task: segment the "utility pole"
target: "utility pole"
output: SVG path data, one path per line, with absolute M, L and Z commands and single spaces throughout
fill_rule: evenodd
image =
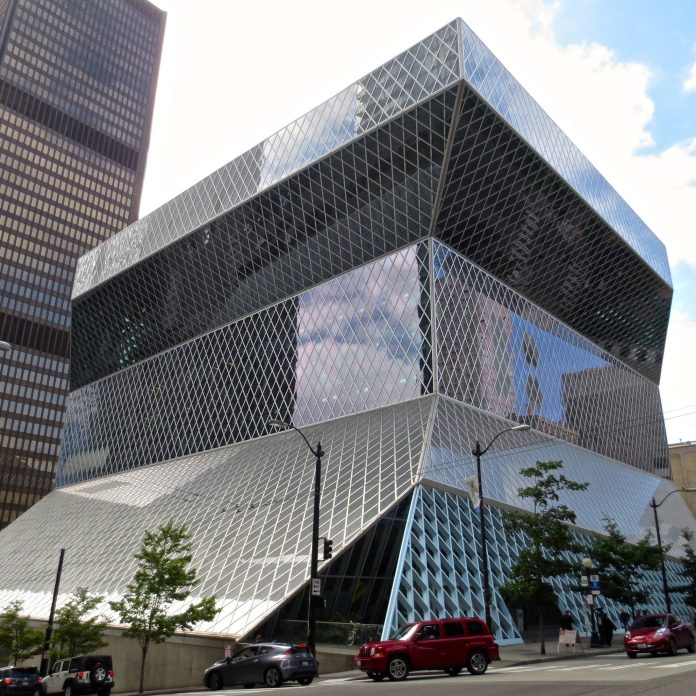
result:
M 40 665 L 40 676 L 46 676 L 48 672 L 48 660 L 50 647 L 50 643 L 52 635 L 54 618 L 62 571 L 65 553 L 65 549 L 60 549 L 60 554 L 58 567 L 55 580 L 51 609 L 46 630 L 41 662 Z

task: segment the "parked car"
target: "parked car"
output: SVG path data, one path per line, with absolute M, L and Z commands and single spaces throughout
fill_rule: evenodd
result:
M 651 614 L 637 617 L 627 629 L 624 639 L 624 647 L 629 658 L 636 658 L 637 654 L 642 652 L 654 654 L 665 652 L 670 655 L 676 655 L 678 650 L 684 648 L 690 653 L 696 652 L 696 640 L 693 629 L 679 617 L 672 614 Z
M 215 690 L 228 686 L 242 684 L 247 688 L 252 688 L 259 682 L 268 687 L 278 687 L 285 681 L 296 681 L 302 685 L 309 685 L 318 674 L 318 664 L 306 644 L 272 643 L 260 643 L 245 647 L 230 657 L 219 661 L 208 668 L 204 674 L 204 685 L 209 688 Z
M 39 677 L 38 668 L 34 666 L 24 667 L 13 667 L 9 666 L 0 668 L 0 696 L 22 696 L 26 694 L 30 696 L 34 695 Z
M 48 675 L 42 678 L 38 686 L 41 696 L 51 696 L 56 693 L 66 696 L 75 696 L 85 694 L 97 694 L 97 696 L 109 696 L 114 685 L 114 672 L 112 666 L 112 659 L 110 655 L 83 655 L 63 659 L 55 662 Z
M 491 661 L 500 659 L 498 646 L 486 624 L 478 618 L 456 618 L 415 622 L 407 624 L 388 640 L 368 643 L 361 645 L 353 662 L 355 668 L 364 672 L 375 681 L 381 681 L 385 676 L 394 681 L 405 680 L 410 672 L 420 670 L 442 670 L 454 677 L 465 667 L 473 676 L 485 673 Z

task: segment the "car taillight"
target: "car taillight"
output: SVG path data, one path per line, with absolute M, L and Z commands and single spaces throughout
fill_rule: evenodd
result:
M 84 677 L 84 673 L 79 671 L 77 675 L 78 679 L 82 679 Z
M 109 677 L 113 678 L 115 676 L 115 672 L 113 671 L 109 671 L 108 674 Z
M 4 684 L 8 685 L 12 684 L 12 679 L 10 678 L 5 678 L 4 680 Z
M 291 647 L 284 652 L 285 657 L 286 656 L 291 656 L 293 655 L 293 651 Z

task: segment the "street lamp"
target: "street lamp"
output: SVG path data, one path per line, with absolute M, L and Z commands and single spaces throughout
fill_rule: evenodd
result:
M 525 423 L 502 430 L 496 435 L 483 450 L 478 440 L 476 440 L 474 449 L 471 453 L 476 457 L 479 498 L 479 514 L 483 567 L 483 582 L 485 613 L 485 621 L 492 633 L 494 633 L 492 624 L 491 607 L 491 592 L 490 587 L 486 531 L 485 526 L 485 517 L 483 497 L 481 465 L 481 456 L 487 452 L 498 437 L 507 432 L 512 431 L 525 431 L 530 429 L 530 426 Z
M 656 532 L 657 542 L 660 551 L 661 571 L 663 587 L 663 591 L 666 607 L 666 612 L 671 614 L 671 603 L 668 586 L 665 563 L 664 552 L 661 540 L 661 536 L 657 512 L 657 508 L 661 506 L 667 499 L 671 495 L 678 492 L 696 492 L 696 488 L 682 488 L 672 490 L 658 503 L 656 503 L 654 496 L 649 504 L 653 509 Z
M 316 457 L 312 535 L 308 617 L 308 636 L 307 640 L 310 652 L 316 657 L 316 607 L 315 603 L 321 595 L 320 591 L 316 592 L 315 584 L 319 581 L 318 574 L 319 513 L 320 509 L 321 474 L 321 458 L 324 453 L 321 447 L 321 441 L 317 442 L 316 448 L 312 447 L 303 432 L 292 424 L 278 419 L 268 420 L 268 425 L 274 428 L 293 429 L 301 435 L 312 454 Z

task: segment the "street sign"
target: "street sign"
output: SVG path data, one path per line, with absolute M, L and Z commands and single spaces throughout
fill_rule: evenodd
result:
M 312 578 L 311 591 L 312 596 L 321 596 L 321 578 Z
M 588 585 L 588 580 L 587 576 L 583 575 L 582 575 L 580 579 L 580 583 L 582 587 L 587 587 Z
M 592 591 L 592 595 L 600 595 L 601 593 L 602 592 L 598 589 L 593 589 Z
M 599 575 L 595 574 L 591 574 L 593 575 L 590 575 L 590 582 L 593 583 L 599 583 Z

